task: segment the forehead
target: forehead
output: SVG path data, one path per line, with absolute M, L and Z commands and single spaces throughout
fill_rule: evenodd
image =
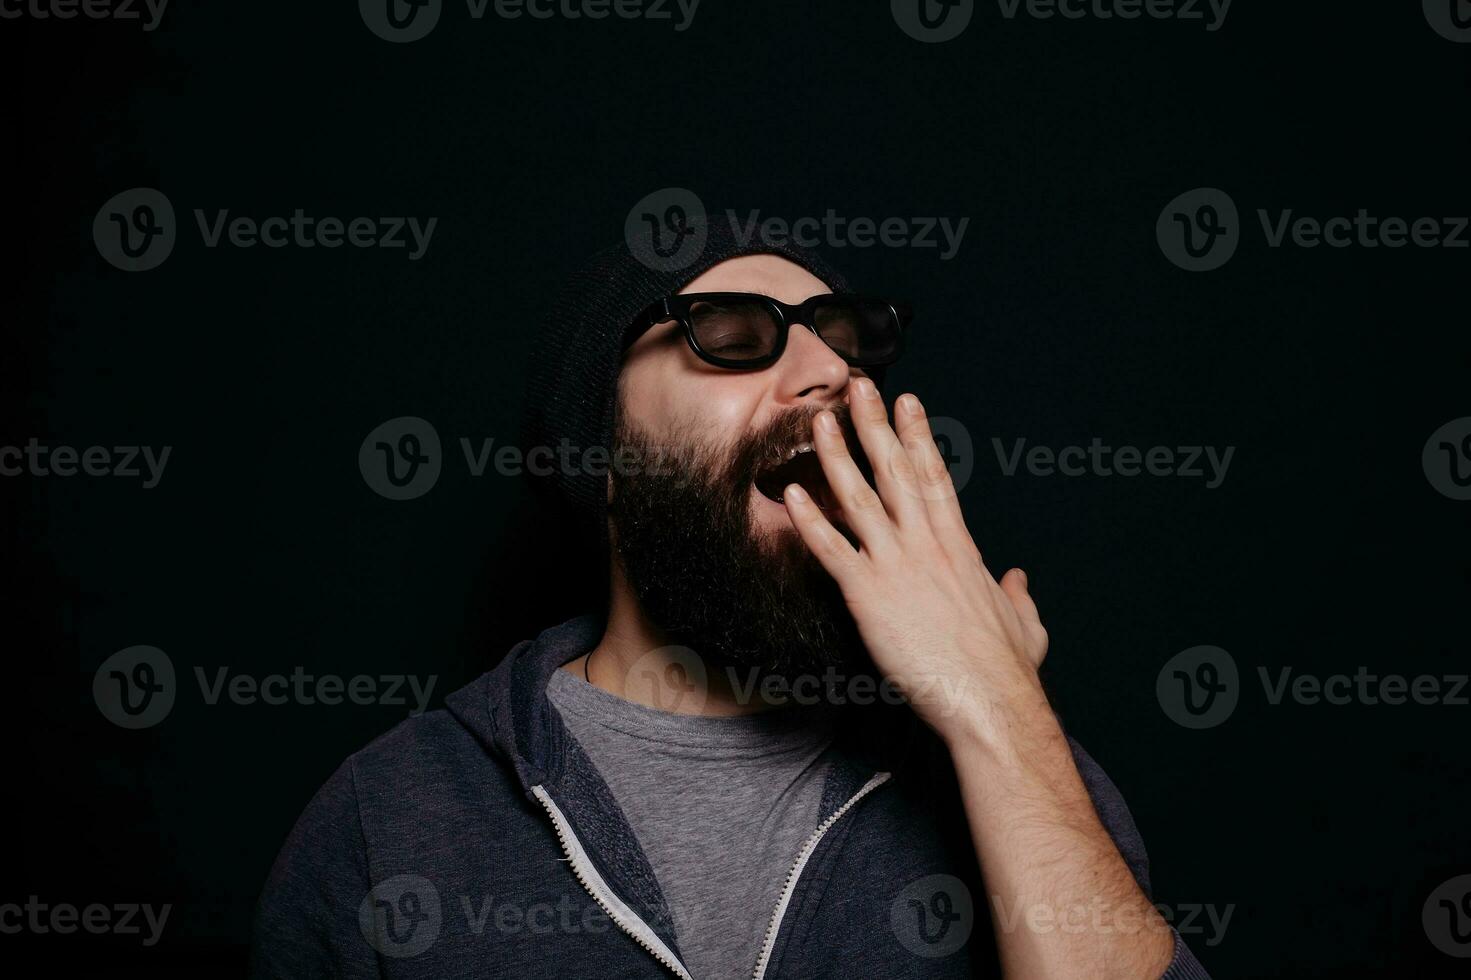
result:
M 830 288 L 818 278 L 798 264 L 780 256 L 767 254 L 756 254 L 729 259 L 710 268 L 688 284 L 680 293 L 715 292 L 749 292 L 765 294 L 785 303 L 797 304 L 813 296 L 830 293 Z

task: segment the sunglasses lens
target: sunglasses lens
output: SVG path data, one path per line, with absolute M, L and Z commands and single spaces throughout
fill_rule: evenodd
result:
M 886 363 L 898 353 L 901 333 L 900 324 L 892 308 L 885 302 L 853 298 L 844 298 L 816 305 L 813 327 L 821 338 L 836 352 L 851 363 L 858 365 Z
M 729 361 L 756 361 L 769 356 L 774 351 L 780 328 L 771 308 L 762 303 L 735 299 L 728 301 L 701 301 L 690 306 L 689 317 L 695 339 L 701 350 L 711 356 Z

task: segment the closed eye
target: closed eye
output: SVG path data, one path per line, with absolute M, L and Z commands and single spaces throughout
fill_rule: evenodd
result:
M 720 354 L 759 351 L 763 346 L 760 339 L 749 335 L 717 338 L 709 343 L 706 348 L 713 353 Z

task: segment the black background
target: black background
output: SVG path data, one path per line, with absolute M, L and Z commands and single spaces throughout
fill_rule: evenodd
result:
M 1429 433 L 1468 410 L 1467 250 L 1267 247 L 1255 214 L 1466 216 L 1468 48 L 1435 35 L 1416 4 L 1234 3 L 1221 31 L 1194 21 L 1005 18 L 988 2 L 956 41 L 922 45 L 900 32 L 885 2 L 704 2 L 685 33 L 666 22 L 473 19 L 454 1 L 424 41 L 390 45 L 367 31 L 354 4 L 196 4 L 174 0 L 156 32 L 117 22 L 9 20 L 7 139 L 24 253 L 8 267 L 4 445 L 170 445 L 173 454 L 157 488 L 118 478 L 6 477 L 4 636 L 10 840 L 0 901 L 172 903 L 162 943 L 142 950 L 136 937 L 0 935 L 0 951 L 148 973 L 239 972 L 255 895 L 285 834 L 311 794 L 346 755 L 403 718 L 403 707 L 205 705 L 192 672 L 436 675 L 435 702 L 494 663 L 510 645 L 576 611 L 550 530 L 536 523 L 520 480 L 468 473 L 457 440 L 516 437 L 523 356 L 548 293 L 588 253 L 619 238 L 632 204 L 660 187 L 689 187 L 715 213 L 970 218 L 960 253 L 881 247 L 827 251 L 855 283 L 910 297 L 919 311 L 911 354 L 889 378 L 972 433 L 976 473 L 961 496 L 991 568 L 1026 567 L 1053 641 L 1045 671 L 1061 715 L 1123 789 L 1149 846 L 1159 902 L 1235 908 L 1222 942 L 1192 945 L 1217 977 L 1449 975 L 1457 964 L 1426 941 L 1420 907 L 1437 883 L 1468 871 L 1466 707 L 1268 704 L 1255 672 L 1465 674 L 1468 506 L 1433 490 L 1419 460 Z M 427 255 L 409 262 L 403 249 L 205 248 L 193 209 L 242 215 L 438 216 Z M 1226 479 L 1003 476 L 990 440 L 1084 446 L 1095 436 L 1112 445 L 1237 447 Z M 166 650 L 185 683 L 176 707 L 157 728 L 126 732 L 105 721 L 91 699 L 92 676 L 106 656 L 137 643 Z M 358 444 L 380 422 L 405 414 L 430 419 L 445 444 L 445 473 L 425 497 L 394 503 L 370 491 L 357 467 Z M 1192 732 L 1170 721 L 1155 698 L 1155 674 L 1172 654 L 1203 643 L 1230 650 L 1243 674 L 1242 703 L 1223 726 Z M 1164 203 L 1200 185 L 1226 189 L 1242 213 L 1243 243 L 1223 269 L 1189 274 L 1165 260 L 1154 233 Z M 90 230 L 103 201 L 138 185 L 161 189 L 179 214 L 179 243 L 159 269 L 125 274 L 101 260 Z

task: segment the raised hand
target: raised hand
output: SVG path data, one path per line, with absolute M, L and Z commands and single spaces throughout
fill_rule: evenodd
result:
M 813 440 L 824 474 L 858 546 L 837 530 L 805 491 L 793 484 L 784 494 L 787 510 L 805 543 L 839 585 L 875 665 L 903 692 L 917 713 L 944 738 L 957 725 L 1009 724 L 1002 707 L 1046 708 L 1036 671 L 1047 651 L 1047 637 L 1022 571 L 1014 568 L 998 581 L 989 573 L 964 522 L 955 491 L 919 400 L 910 393 L 897 399 L 892 429 L 882 398 L 871 380 L 859 377 L 849 388 L 850 413 L 859 439 L 873 469 L 875 487 L 864 479 L 830 411 L 815 416 Z

